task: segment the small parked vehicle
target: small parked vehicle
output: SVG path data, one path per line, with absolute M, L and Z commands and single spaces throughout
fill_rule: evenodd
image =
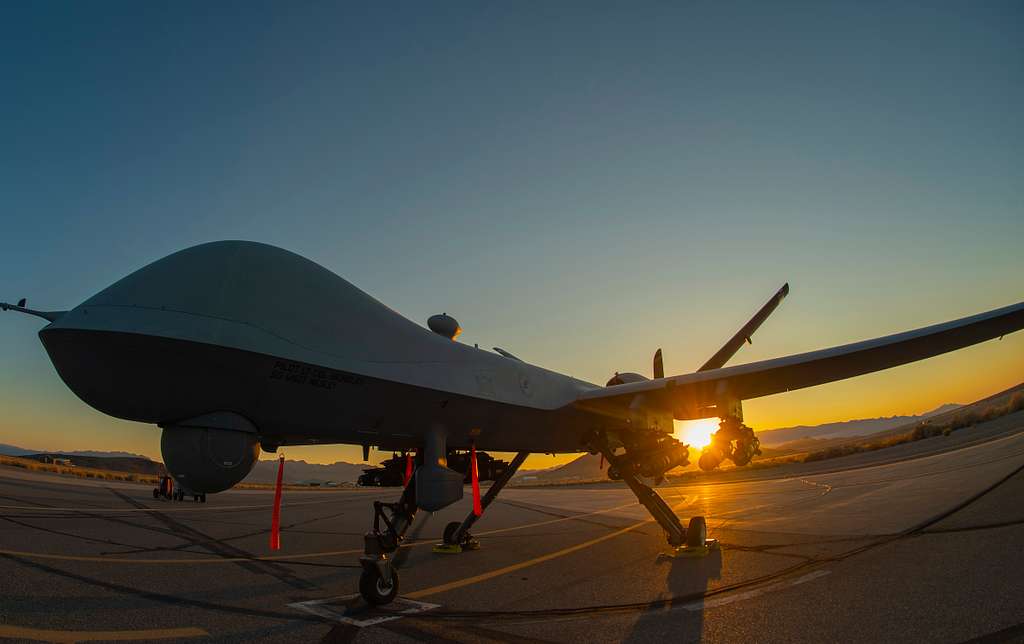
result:
M 152 493 L 154 499 L 163 498 L 171 500 L 175 492 L 173 480 L 170 476 L 165 475 L 160 478 L 160 481 L 158 487 L 154 488 Z
M 154 488 L 152 493 L 154 499 L 162 498 L 173 501 L 184 501 L 186 496 L 191 496 L 193 501 L 205 503 L 206 499 L 205 493 L 196 493 L 180 485 L 175 486 L 173 479 L 168 474 L 161 477 L 158 487 Z

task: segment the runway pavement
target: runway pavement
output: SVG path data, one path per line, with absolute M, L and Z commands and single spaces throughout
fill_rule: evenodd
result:
M 941 642 L 1022 640 L 1024 631 L 1024 413 L 961 433 L 828 463 L 753 472 L 711 483 L 659 488 L 682 518 L 703 514 L 723 550 L 701 559 L 668 559 L 664 537 L 625 487 L 615 485 L 505 490 L 475 528 L 483 549 L 451 556 L 431 552 L 446 522 L 464 517 L 469 500 L 432 516 L 421 512 L 399 557 L 402 599 L 389 610 L 368 609 L 357 597 L 358 559 L 374 499 L 396 497 L 394 489 L 285 492 L 281 551 L 268 550 L 271 492 L 236 491 L 210 496 L 207 504 L 155 502 L 148 486 L 72 479 L 0 467 L 0 637 L 28 641 L 150 640 L 155 641 L 497 641 L 918 641 Z

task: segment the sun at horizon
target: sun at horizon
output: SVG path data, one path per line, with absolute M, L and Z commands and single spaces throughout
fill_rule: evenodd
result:
M 710 444 L 712 435 L 719 429 L 719 422 L 717 418 L 707 418 L 698 420 L 682 421 L 676 424 L 676 437 L 682 442 L 689 445 L 694 448 L 700 449 Z

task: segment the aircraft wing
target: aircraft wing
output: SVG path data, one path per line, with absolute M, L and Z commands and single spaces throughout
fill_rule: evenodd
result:
M 639 394 L 644 396 L 644 403 L 672 409 L 676 419 L 692 419 L 716 416 L 715 403 L 724 395 L 741 400 L 759 397 L 826 383 L 886 369 L 948 352 L 1007 334 L 1024 328 L 1024 302 L 984 313 L 903 333 L 811 352 L 741 365 L 590 390 L 580 396 L 574 405 L 590 410 L 621 417 Z

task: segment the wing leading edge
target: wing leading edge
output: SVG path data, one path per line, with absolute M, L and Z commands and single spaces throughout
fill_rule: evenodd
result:
M 630 406 L 638 395 L 643 395 L 645 403 L 672 410 L 677 420 L 715 417 L 715 405 L 724 395 L 741 400 L 759 397 L 826 383 L 882 370 L 938 355 L 1024 329 L 1024 302 L 995 310 L 907 332 L 826 349 L 753 363 L 585 391 L 575 404 L 580 407 L 617 416 Z

